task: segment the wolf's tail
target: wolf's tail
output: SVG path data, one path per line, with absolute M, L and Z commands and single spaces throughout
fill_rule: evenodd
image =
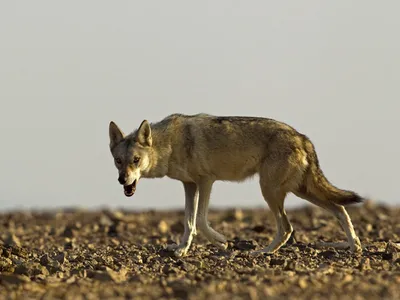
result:
M 318 199 L 319 200 L 332 202 L 339 205 L 347 205 L 362 202 L 364 199 L 354 192 L 340 189 L 331 184 L 325 176 L 320 168 L 318 158 L 314 147 L 310 140 L 305 135 L 303 140 L 306 153 L 307 153 L 307 158 L 309 165 L 304 178 L 303 182 L 299 188 L 299 192 L 309 197 Z

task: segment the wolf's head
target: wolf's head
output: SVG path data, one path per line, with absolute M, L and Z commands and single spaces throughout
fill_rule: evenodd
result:
M 137 131 L 130 135 L 126 136 L 123 133 L 114 122 L 110 122 L 109 129 L 110 144 L 109 144 L 116 168 L 118 169 L 119 175 L 118 180 L 120 184 L 124 186 L 124 194 L 128 197 L 132 196 L 135 192 L 137 184 L 141 176 L 142 172 L 150 167 L 150 155 L 152 144 L 152 138 L 150 125 L 147 120 L 144 120 Z

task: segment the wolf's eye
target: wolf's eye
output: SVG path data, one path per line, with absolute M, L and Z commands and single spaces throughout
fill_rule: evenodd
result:
M 120 158 L 116 158 L 115 161 L 118 165 L 122 163 L 120 162 L 122 162 Z
M 136 164 L 139 163 L 140 159 L 140 157 L 134 157 L 133 162 L 134 163 Z

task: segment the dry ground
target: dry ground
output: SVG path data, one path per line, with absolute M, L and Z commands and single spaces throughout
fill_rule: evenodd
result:
M 272 239 L 275 232 L 275 225 L 272 215 L 265 209 L 211 211 L 210 224 L 229 238 L 229 248 L 224 252 L 208 244 L 201 235 L 197 235 L 187 257 L 176 259 L 164 249 L 165 243 L 178 240 L 183 231 L 183 211 L 162 212 L 98 211 L 68 210 L 57 212 L 17 212 L 0 214 L 0 299 L 58 299 L 97 299 L 102 298 L 125 299 L 298 299 L 394 299 L 400 295 L 400 208 L 383 206 L 368 202 L 360 206 L 350 207 L 349 211 L 358 234 L 365 249 L 361 255 L 354 255 L 347 250 L 319 249 L 313 245 L 317 240 L 333 241 L 344 240 L 344 235 L 335 219 L 321 208 L 307 207 L 287 211 L 295 231 L 293 242 L 273 255 L 266 255 L 254 258 L 249 256 L 249 251 L 255 248 L 265 247 Z

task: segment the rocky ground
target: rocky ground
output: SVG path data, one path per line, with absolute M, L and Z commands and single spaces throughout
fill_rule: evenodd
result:
M 249 251 L 264 247 L 272 240 L 275 230 L 273 216 L 265 209 L 211 211 L 209 220 L 212 226 L 230 239 L 227 251 L 222 251 L 207 243 L 201 235 L 196 236 L 189 254 L 183 258 L 176 258 L 164 249 L 167 243 L 178 241 L 183 231 L 183 212 L 158 212 L 98 211 L 66 210 L 58 212 L 22 212 L 4 213 L 0 215 L 0 299 L 58 299 L 97 299 L 102 298 L 127 299 L 316 299 L 400 299 L 400 207 L 386 207 L 369 202 L 363 205 L 348 208 L 358 234 L 365 249 L 361 255 L 355 255 L 346 250 L 336 250 L 332 248 L 320 249 L 314 246 L 317 240 L 334 241 L 344 240 L 344 235 L 337 222 L 331 215 L 316 207 L 308 207 L 287 211 L 295 231 L 293 242 L 273 255 L 249 256 Z

